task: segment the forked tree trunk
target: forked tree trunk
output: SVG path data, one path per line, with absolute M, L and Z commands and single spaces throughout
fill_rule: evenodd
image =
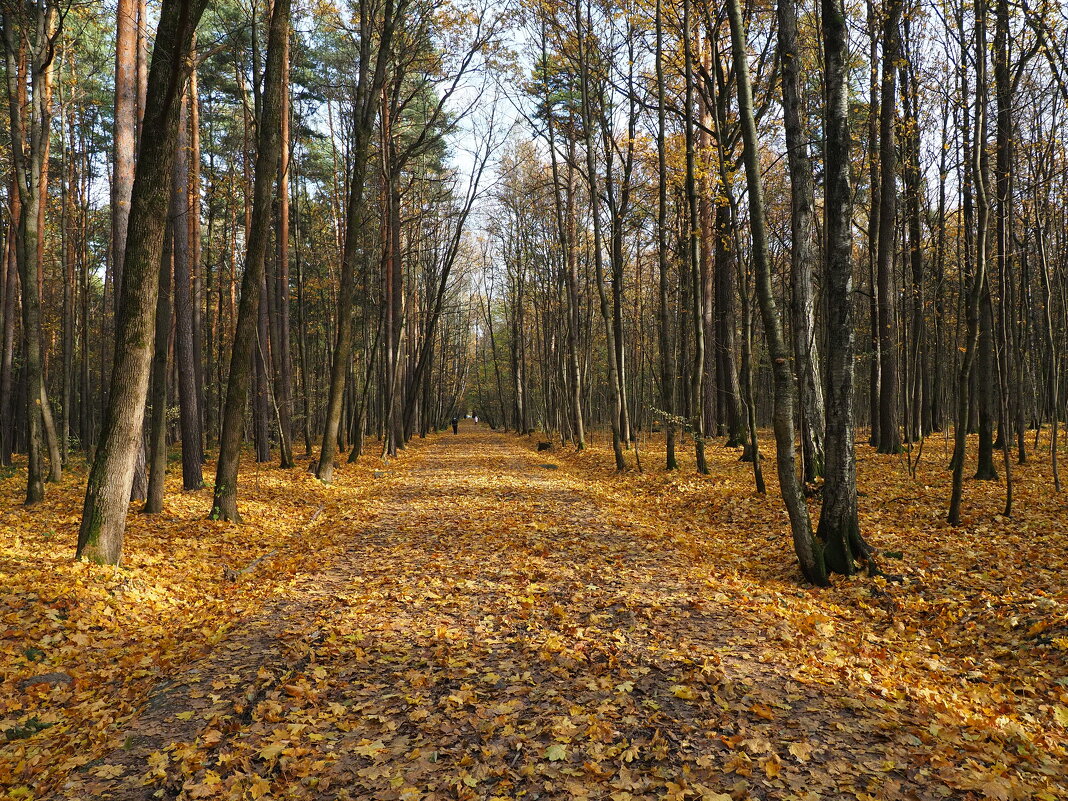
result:
M 7 89 L 12 159 L 21 209 L 16 228 L 15 255 L 20 278 L 22 301 L 22 331 L 26 388 L 26 428 L 28 435 L 28 471 L 26 504 L 43 501 L 45 478 L 43 460 L 46 423 L 51 425 L 51 414 L 45 415 L 48 403 L 44 382 L 44 357 L 42 343 L 39 247 L 43 233 L 39 227 L 44 169 L 50 126 L 50 104 L 47 100 L 55 54 L 55 39 L 58 35 L 58 8 L 51 1 L 28 7 L 4 7 L 2 20 L 7 72 Z M 60 470 L 58 445 L 53 428 L 48 442 L 54 471 Z M 23 110 L 27 96 L 30 100 L 28 115 Z

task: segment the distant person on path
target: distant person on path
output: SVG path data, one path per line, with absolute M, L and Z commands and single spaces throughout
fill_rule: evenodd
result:
M 458 417 L 454 416 L 451 421 L 452 426 L 454 435 L 458 434 Z
M 473 418 L 473 421 L 476 425 L 478 422 L 478 416 L 476 413 Z

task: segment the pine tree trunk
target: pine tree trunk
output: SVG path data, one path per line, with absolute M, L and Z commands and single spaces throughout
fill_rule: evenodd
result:
M 157 296 L 154 351 L 151 368 L 149 400 L 148 490 L 143 512 L 156 515 L 162 511 L 168 462 L 167 429 L 169 357 L 173 308 L 171 300 L 175 256 L 174 231 L 182 210 L 178 200 L 178 188 L 173 187 L 170 208 L 170 229 L 165 235 L 164 247 L 159 269 L 159 288 Z
M 345 238 L 337 306 L 337 330 L 334 350 L 331 360 L 330 380 L 325 413 L 325 424 L 316 474 L 321 481 L 328 483 L 332 481 L 341 421 L 343 399 L 352 352 L 353 330 L 352 320 L 356 271 L 356 266 L 363 252 L 362 243 L 365 210 L 364 188 L 369 150 L 379 98 L 386 76 L 386 62 L 391 51 L 393 34 L 407 7 L 407 0 L 385 0 L 382 12 L 382 31 L 376 43 L 376 57 L 372 60 L 372 43 L 369 36 L 360 40 L 350 156 L 353 164 L 346 210 Z M 367 0 L 361 0 L 359 7 L 361 29 L 370 27 L 374 15 Z
M 193 103 L 193 86 L 191 81 L 188 101 L 184 103 L 179 126 L 173 195 L 172 232 L 174 262 L 175 348 L 178 379 L 179 420 L 182 450 L 183 484 L 184 490 L 197 490 L 203 486 L 202 467 L 203 458 L 200 401 L 197 385 L 197 365 L 199 360 L 194 341 L 195 323 L 195 308 L 191 275 L 196 248 L 192 245 L 189 218 L 199 213 L 198 204 L 190 202 L 190 167 L 193 155 L 190 150 L 187 132 L 189 121 L 187 110 Z

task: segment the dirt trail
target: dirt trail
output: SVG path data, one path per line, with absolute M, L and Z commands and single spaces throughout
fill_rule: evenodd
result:
M 504 435 L 468 425 L 456 436 L 443 436 L 402 469 L 381 479 L 381 510 L 369 526 L 353 528 L 347 546 L 320 571 L 301 576 L 259 615 L 232 632 L 202 661 L 160 688 L 129 730 L 126 747 L 105 760 L 119 775 L 71 782 L 70 796 L 122 799 L 159 798 L 677 798 L 876 798 L 963 798 L 922 767 L 925 712 L 862 687 L 833 689 L 801 679 L 770 633 L 780 622 L 747 614 L 652 517 L 599 500 L 567 469 L 547 469 L 539 456 Z

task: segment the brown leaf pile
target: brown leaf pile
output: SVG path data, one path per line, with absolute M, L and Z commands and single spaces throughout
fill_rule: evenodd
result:
M 860 449 L 862 527 L 897 580 L 854 578 L 822 591 L 800 586 L 777 495 L 758 497 L 736 452 L 711 448 L 712 474 L 612 473 L 607 451 L 537 453 L 534 442 L 472 429 L 420 443 L 387 467 L 349 466 L 331 489 L 302 472 L 250 466 L 242 478 L 247 526 L 203 521 L 207 493 L 171 494 L 163 517 L 132 516 L 126 565 L 116 571 L 71 563 L 81 489 L 77 479 L 52 490 L 44 508 L 18 510 L 19 475 L 3 480 L 1 727 L 9 738 L 0 754 L 0 784 L 12 798 L 414 799 L 605 798 L 615 799 L 1056 799 L 1068 796 L 1068 604 L 1064 499 L 1051 491 L 1044 460 L 1017 471 L 1018 517 L 997 519 L 1000 485 L 968 482 L 969 524 L 957 531 L 942 524 L 946 476 L 931 449 L 914 482 L 899 461 Z M 222 574 L 265 559 L 235 582 Z

